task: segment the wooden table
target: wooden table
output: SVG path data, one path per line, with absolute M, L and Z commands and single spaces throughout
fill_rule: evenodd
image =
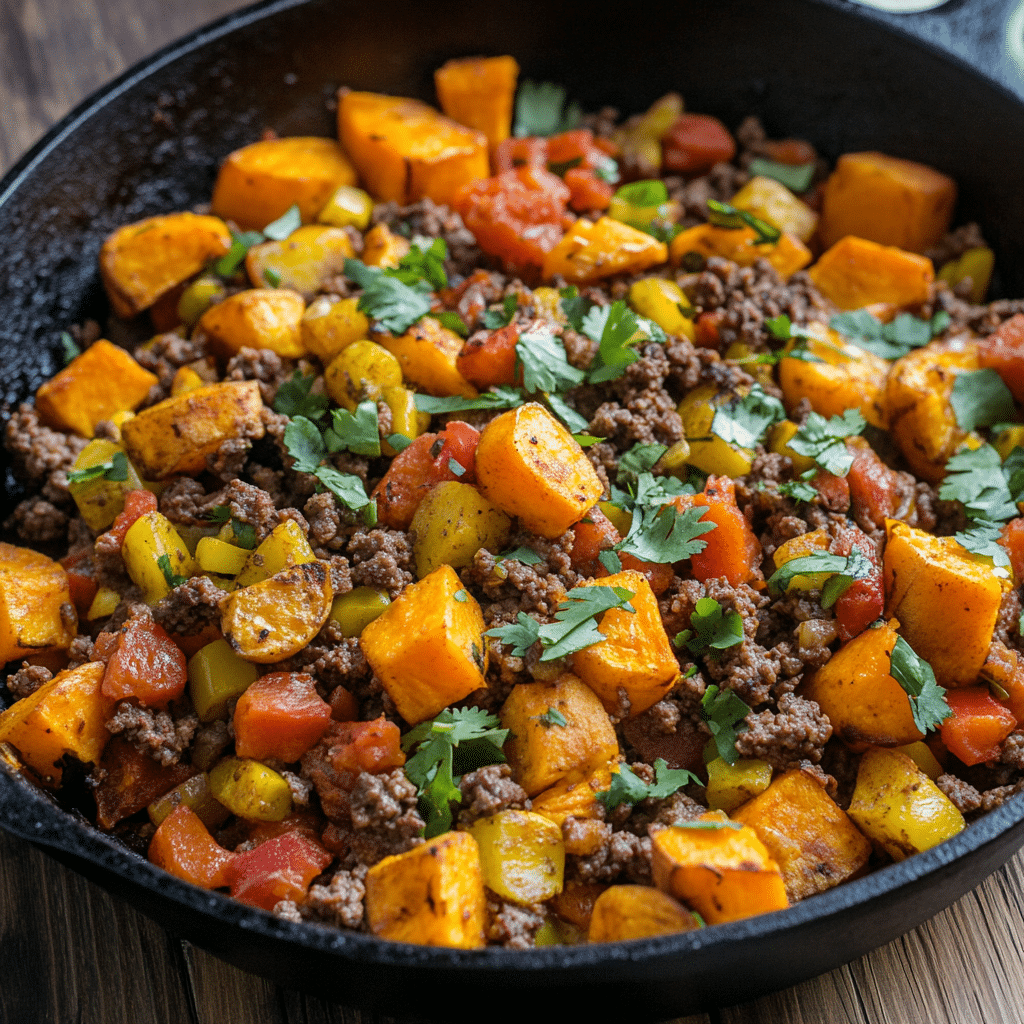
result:
M 83 1024 L 356 1024 L 382 1018 L 281 988 L 227 965 L 170 933 L 21 841 L 0 832 L 0 1024 L 78 1023 Z M 686 1019 L 687 1024 L 750 1024 L 764 1021 L 874 1024 L 925 1021 L 935 1024 L 1024 1021 L 1024 854 L 1019 854 L 987 882 L 929 922 L 862 959 L 806 983 L 753 1002 Z M 239 0 L 0 0 L 0 173 L 75 103 L 138 59 L 201 24 L 245 5 Z

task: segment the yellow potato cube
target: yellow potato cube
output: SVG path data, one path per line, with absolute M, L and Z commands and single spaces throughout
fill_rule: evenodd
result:
M 630 288 L 628 295 L 629 304 L 639 314 L 651 320 L 663 329 L 666 333 L 684 337 L 691 341 L 695 340 L 695 331 L 692 318 L 687 312 L 692 313 L 692 307 L 675 281 L 664 278 L 650 277 L 634 283 Z
M 282 241 L 271 240 L 249 248 L 245 261 L 246 271 L 254 289 L 267 287 L 291 289 L 305 295 L 313 295 L 330 278 L 343 272 L 345 259 L 354 257 L 355 253 L 347 233 L 339 228 L 316 224 L 299 227 Z
M 211 794 L 232 813 L 249 820 L 274 822 L 283 820 L 292 809 L 291 791 L 287 781 L 283 776 L 257 761 L 230 757 L 219 762 L 208 774 Z
M 596 793 L 609 791 L 613 772 L 618 772 L 618 763 L 613 761 L 587 772 L 573 772 L 532 798 L 532 810 L 550 820 L 560 827 L 568 817 L 585 819 L 604 820 L 604 807 L 596 798 Z
M 71 601 L 67 574 L 60 564 L 32 550 L 0 542 L 0 664 L 49 648 L 68 648 L 77 634 L 77 618 Z
M 365 231 L 369 225 L 373 207 L 372 198 L 363 190 L 353 186 L 342 185 L 336 190 L 317 216 L 317 222 L 343 228 L 349 226 Z
M 300 325 L 302 343 L 306 350 L 320 360 L 321 364 L 326 367 L 345 348 L 358 340 L 367 340 L 370 320 L 357 309 L 359 298 L 335 299 L 329 296 L 320 296 L 307 306 Z
M 360 402 L 367 399 L 378 400 L 385 389 L 402 385 L 403 380 L 401 367 L 398 359 L 380 344 L 367 340 L 361 340 L 348 345 L 331 361 L 324 373 L 325 389 L 333 400 L 353 413 Z
M 485 885 L 503 898 L 522 904 L 542 902 L 555 896 L 563 887 L 565 854 L 561 828 L 545 817 L 528 811 L 506 810 L 475 822 L 467 829 L 478 844 L 482 877 Z
M 132 580 L 141 590 L 145 601 L 152 606 L 170 593 L 179 580 L 183 581 L 193 573 L 195 566 L 187 547 L 170 520 L 156 511 L 145 514 L 135 521 L 125 535 L 121 553 L 128 573 Z
M 650 235 L 605 215 L 594 222 L 581 217 L 544 258 L 542 277 L 546 282 L 561 274 L 570 284 L 590 284 L 618 273 L 638 273 L 668 260 L 668 247 Z
M 368 266 L 387 268 L 397 268 L 401 260 L 410 252 L 411 244 L 404 236 L 392 232 L 388 226 L 382 223 L 374 226 L 364 235 L 364 246 L 361 259 Z

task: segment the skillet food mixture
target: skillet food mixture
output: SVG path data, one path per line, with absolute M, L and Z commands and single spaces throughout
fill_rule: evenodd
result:
M 339 139 L 266 137 L 226 157 L 208 209 L 163 214 L 116 230 L 99 253 L 114 341 L 145 331 L 132 356 L 89 322 L 64 335 L 68 364 L 9 419 L 4 442 L 27 489 L 0 548 L 0 646 L 13 702 L 0 716 L 0 757 L 173 875 L 281 915 L 428 945 L 466 947 L 611 941 L 686 930 L 776 910 L 940 843 L 1024 786 L 1024 648 L 1017 581 L 1024 577 L 1024 424 L 1024 302 L 985 302 L 993 258 L 974 224 L 949 231 L 957 187 L 938 170 L 875 152 L 844 154 L 833 167 L 800 139 L 771 140 L 752 118 L 732 132 L 669 95 L 625 122 L 609 109 L 582 119 L 557 86 L 518 81 L 514 59 L 452 60 L 435 74 L 441 113 L 419 101 L 341 90 L 337 104 Z

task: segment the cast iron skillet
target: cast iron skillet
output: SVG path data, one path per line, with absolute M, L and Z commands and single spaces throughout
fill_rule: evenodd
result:
M 70 322 L 107 315 L 95 261 L 102 238 L 119 224 L 207 200 L 220 158 L 263 132 L 334 134 L 328 103 L 338 85 L 432 98 L 432 70 L 451 55 L 513 53 L 530 79 L 560 81 L 589 110 L 608 103 L 636 112 L 670 89 L 682 92 L 690 109 L 716 113 L 734 128 L 744 114 L 758 113 L 771 134 L 809 137 L 828 155 L 869 148 L 923 160 L 952 174 L 962 186 L 958 222 L 977 218 L 997 253 L 997 293 L 1024 295 L 1024 104 L 956 59 L 839 0 L 653 2 L 615 10 L 592 4 L 554 9 L 546 0 L 519 0 L 507 9 L 491 0 L 451 0 L 442 6 L 395 0 L 383 7 L 341 0 L 272 0 L 222 21 L 149 59 L 68 116 L 0 183 L 0 377 L 5 414 L 58 368 L 59 332 Z M 922 855 L 773 914 L 693 933 L 607 946 L 464 952 L 405 946 L 310 925 L 294 925 L 176 881 L 89 827 L 19 777 L 0 770 L 0 826 L 39 845 L 183 936 L 237 965 L 286 985 L 392 1012 L 500 1017 L 502 1005 L 544 1017 L 550 994 L 571 994 L 573 1009 L 603 1019 L 661 1018 L 748 999 L 829 970 L 919 924 L 983 880 L 1024 842 L 1024 797 L 1015 798 L 952 840 Z M 984 64 L 991 34 L 963 35 L 967 27 L 1001 25 L 1006 3 L 953 2 L 946 16 L 962 22 L 958 44 Z M 6 512 L 20 493 L 7 471 Z

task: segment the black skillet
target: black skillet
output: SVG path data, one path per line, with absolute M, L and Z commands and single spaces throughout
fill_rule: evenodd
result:
M 718 114 L 733 128 L 747 112 L 759 115 L 771 134 L 811 138 L 827 155 L 870 148 L 922 160 L 952 174 L 962 186 L 958 222 L 977 218 L 997 253 L 999 295 L 1024 295 L 1024 103 L 973 67 L 1010 83 L 1014 72 L 1001 47 L 1011 5 L 1006 0 L 958 2 L 902 22 L 838 0 L 725 0 L 624 5 L 468 2 L 429 5 L 403 0 L 377 5 L 339 0 L 273 0 L 232 16 L 159 53 L 89 100 L 53 129 L 0 183 L 0 376 L 5 415 L 59 367 L 59 332 L 70 322 L 107 315 L 95 263 L 102 237 L 122 223 L 208 199 L 219 159 L 269 127 L 281 134 L 334 133 L 328 104 L 338 85 L 432 98 L 432 70 L 452 55 L 513 53 L 529 79 L 559 81 L 589 110 L 610 103 L 633 113 L 670 89 L 682 92 L 690 109 Z M 978 884 L 1024 843 L 1024 797 L 1018 797 L 933 850 L 775 914 L 677 936 L 605 946 L 463 952 L 398 945 L 309 925 L 294 925 L 177 882 L 64 811 L 19 777 L 0 769 L 0 826 L 41 846 L 174 931 L 238 966 L 292 987 L 395 1013 L 435 1013 L 443 1019 L 550 1015 L 571 992 L 572 1010 L 597 1020 L 661 1018 L 745 1000 L 834 968 L 912 928 Z M 7 471 L 4 515 L 20 493 Z

